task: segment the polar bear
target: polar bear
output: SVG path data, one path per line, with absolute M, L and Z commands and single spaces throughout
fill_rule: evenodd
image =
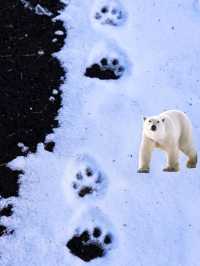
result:
M 157 116 L 148 117 L 144 119 L 143 131 L 139 154 L 139 166 L 138 173 L 148 173 L 151 158 L 151 154 L 154 148 L 159 148 L 165 151 L 167 155 L 167 164 L 163 171 L 174 172 L 179 171 L 179 154 L 181 150 L 188 158 L 187 165 L 188 168 L 196 168 L 197 162 L 197 153 L 194 146 L 192 132 L 192 126 L 190 121 L 186 114 L 180 111 L 176 110 L 170 110 L 164 112 Z

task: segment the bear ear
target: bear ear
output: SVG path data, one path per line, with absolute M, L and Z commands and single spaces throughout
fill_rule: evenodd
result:
M 143 120 L 144 122 L 147 118 L 148 117 L 143 117 Z
M 165 118 L 162 118 L 162 122 L 165 122 Z

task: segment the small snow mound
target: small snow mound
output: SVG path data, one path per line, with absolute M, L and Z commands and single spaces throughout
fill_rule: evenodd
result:
M 24 156 L 18 156 L 17 158 L 8 163 L 9 168 L 11 168 L 13 170 L 24 170 L 26 165 L 26 160 Z
M 127 15 L 122 3 L 116 0 L 106 1 L 108 0 L 104 0 L 100 1 L 96 1 L 92 9 L 91 15 L 92 23 L 92 24 L 99 25 L 115 26 L 119 26 L 123 25 L 127 18 Z
M 28 147 L 24 145 L 25 144 L 20 142 L 16 145 L 20 148 L 21 148 L 21 151 L 25 153 L 30 149 Z
M 32 5 L 29 1 L 25 0 L 21 0 L 21 1 L 25 8 L 26 8 L 34 12 L 38 15 L 41 15 L 52 16 L 52 14 L 48 9 L 43 7 L 39 4 L 38 4 L 35 6 Z
M 38 3 L 35 7 L 35 13 L 39 15 L 45 15 L 50 16 L 53 14 L 45 8 L 43 7 L 39 4 Z
M 64 32 L 60 30 L 56 30 L 58 31 L 55 31 L 55 34 L 60 36 L 64 35 Z

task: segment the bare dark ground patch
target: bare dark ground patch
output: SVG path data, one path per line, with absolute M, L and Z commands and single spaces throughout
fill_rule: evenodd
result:
M 8 204 L 7 207 L 4 208 L 0 210 L 0 216 L 4 216 L 8 217 L 12 215 L 13 213 L 13 206 L 10 204 Z
M 0 157 L 0 197 L 7 198 L 13 196 L 18 196 L 19 184 L 19 175 L 23 173 L 17 171 L 13 171 L 3 165 L 19 155 L 24 155 L 28 152 L 35 152 L 38 143 L 45 142 L 46 135 L 53 132 L 54 128 L 59 126 L 56 116 L 61 105 L 61 92 L 59 88 L 65 76 L 65 72 L 60 63 L 52 54 L 60 50 L 64 44 L 66 36 L 66 31 L 61 21 L 52 21 L 52 17 L 56 16 L 58 12 L 63 6 L 59 1 L 55 0 L 50 1 L 44 0 L 37 1 L 31 0 L 31 4 L 35 5 L 39 3 L 44 7 L 48 8 L 52 13 L 51 17 L 44 15 L 38 15 L 25 8 L 20 0 L 9 0 L 5 1 L 1 1 L 0 10 L 0 70 Z M 21 148 L 16 144 L 21 143 L 28 147 L 28 151 L 24 153 Z M 8 231 L 2 226 L 0 236 Z M 1 211 L 0 215 L 4 215 L 5 212 L 9 212 L 9 208 Z M 53 145 L 48 145 L 47 150 L 52 151 L 54 147 Z M 63 31 L 63 35 L 56 35 L 55 31 Z M 59 92 L 55 95 L 51 92 L 56 89 Z

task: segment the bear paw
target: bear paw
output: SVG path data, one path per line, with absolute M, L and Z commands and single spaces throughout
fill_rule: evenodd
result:
M 140 173 L 149 173 L 150 171 L 150 169 L 149 168 L 143 169 L 145 168 L 140 168 L 140 170 L 139 168 L 137 172 Z
M 179 168 L 177 167 L 173 167 L 167 166 L 169 167 L 164 168 L 163 171 L 168 172 L 178 172 L 179 170 Z
M 196 168 L 197 163 L 193 161 L 188 160 L 190 161 L 187 162 L 187 166 L 186 164 L 187 168 L 193 169 L 191 168 Z
M 188 162 L 187 160 L 187 165 L 185 165 L 189 168 L 196 168 L 198 159 L 197 160 L 197 155 L 193 156 L 195 157 L 189 158 Z

